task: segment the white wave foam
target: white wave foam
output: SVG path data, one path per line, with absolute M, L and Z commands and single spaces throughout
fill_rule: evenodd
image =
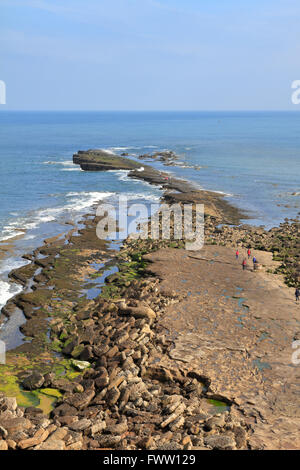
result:
M 228 197 L 234 197 L 234 194 L 228 193 L 222 191 L 214 190 L 206 190 L 204 191 L 212 192 Z M 202 190 L 204 190 L 203 188 Z
M 46 161 L 42 163 L 45 164 L 60 165 L 67 166 L 71 165 L 74 163 L 70 160 L 63 161 L 59 160 L 56 160 L 58 161 Z
M 26 235 L 24 238 L 24 240 L 29 240 L 34 239 L 37 237 L 34 235 Z
M 65 171 L 63 172 L 70 171 L 85 171 L 83 170 L 78 166 L 73 166 L 75 167 L 63 168 L 59 171 Z
M 14 284 L 10 284 L 2 281 L 0 281 L 0 310 L 4 307 L 8 300 L 16 295 L 21 292 L 22 292 L 22 287 Z
M 22 287 L 15 284 L 11 284 L 2 280 L 0 280 L 0 310 L 1 310 L 8 300 L 14 296 L 22 291 Z
M 127 181 L 128 177 L 128 174 L 130 170 L 108 170 L 109 173 L 113 173 L 117 176 L 120 181 Z
M 112 147 L 108 149 L 110 152 L 113 151 L 122 151 L 129 150 L 135 147 Z
M 61 161 L 57 160 L 59 161 L 47 161 L 43 162 L 43 164 L 56 165 L 62 166 L 61 170 L 59 171 L 82 171 L 80 167 L 72 162 L 71 160 Z
M 117 202 L 119 197 L 119 196 L 126 197 L 128 201 L 133 200 L 141 200 L 139 199 L 150 201 L 157 202 L 160 200 L 160 196 L 154 194 L 134 193 L 128 193 L 130 192 L 126 193 L 118 194 L 113 197 L 112 198 L 112 202 Z
M 66 195 L 67 197 L 71 198 L 70 204 L 65 206 L 64 206 L 63 210 L 75 210 L 80 212 L 88 207 L 90 207 L 96 203 L 111 196 L 116 193 L 110 192 L 99 192 L 93 191 L 95 192 L 71 192 Z
M 118 147 L 111 147 L 107 150 L 112 151 L 118 151 L 135 150 L 139 150 L 143 147 L 131 146 L 126 147 L 124 146 L 120 146 Z
M 25 232 L 21 230 L 17 230 L 13 227 L 10 227 L 8 226 L 4 228 L 0 237 L 0 242 L 7 241 L 18 236 L 26 234 L 25 233 Z
M 21 259 L 7 260 L 6 258 L 5 262 L 5 264 L 3 260 L 3 268 L 1 265 L 1 273 L 8 273 L 23 266 L 25 266 L 31 262 L 29 260 Z
M 97 192 L 73 192 L 66 194 L 69 202 L 66 204 L 58 207 L 43 209 L 36 211 L 32 214 L 25 217 L 19 217 L 9 223 L 4 229 L 0 237 L 0 241 L 4 241 L 17 236 L 18 235 L 24 235 L 27 230 L 31 230 L 37 228 L 40 224 L 57 221 L 59 217 L 66 213 L 70 212 L 74 213 L 75 212 L 79 213 L 92 206 L 99 201 L 114 194 L 111 192 Z

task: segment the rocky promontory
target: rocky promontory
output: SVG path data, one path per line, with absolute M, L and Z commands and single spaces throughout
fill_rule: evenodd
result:
M 79 164 L 82 170 L 89 171 L 121 170 L 132 170 L 140 167 L 141 165 L 133 160 L 119 156 L 110 152 L 103 150 L 96 150 L 79 151 L 73 155 L 73 164 Z
M 237 224 L 241 218 L 247 218 L 247 215 L 227 201 L 222 194 L 211 191 L 199 190 L 191 182 L 171 176 L 169 173 L 158 170 L 148 165 L 141 166 L 140 163 L 126 156 L 122 157 L 108 152 L 104 150 L 88 150 L 86 151 L 80 151 L 73 156 L 73 162 L 80 165 L 81 169 L 87 171 L 127 170 L 128 170 L 128 177 L 141 180 L 160 187 L 165 190 L 164 197 L 164 201 L 168 204 L 184 203 L 187 204 L 204 204 L 205 214 L 219 218 L 220 223 Z M 169 158 L 174 158 L 174 152 L 162 152 L 165 161 Z M 157 153 L 154 158 L 161 154 Z M 143 154 L 142 158 L 146 157 Z

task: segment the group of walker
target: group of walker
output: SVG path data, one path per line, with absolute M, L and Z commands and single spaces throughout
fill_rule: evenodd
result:
M 242 262 L 242 268 L 243 270 L 247 269 L 247 260 L 245 257 Z M 256 257 L 254 255 L 252 260 L 253 264 L 253 269 L 255 270 L 256 265 L 257 261 Z M 251 259 L 251 250 L 249 247 L 247 252 L 248 260 Z M 236 258 L 238 261 L 240 253 L 238 249 L 236 251 Z
M 295 294 L 296 302 L 299 302 L 300 296 L 300 289 L 297 287 L 295 291 Z M 245 257 L 242 262 L 242 268 L 243 270 L 247 269 L 247 260 Z M 253 262 L 253 270 L 255 270 L 256 269 L 257 261 L 256 257 L 254 255 L 252 260 Z M 251 250 L 249 247 L 247 253 L 248 257 L 248 261 L 251 257 Z M 236 258 L 238 261 L 240 253 L 238 249 L 236 251 Z

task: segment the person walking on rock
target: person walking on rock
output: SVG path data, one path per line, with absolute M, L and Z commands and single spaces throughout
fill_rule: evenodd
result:
M 251 256 L 251 252 L 250 247 L 247 252 L 248 256 L 248 258 L 249 260 Z
M 236 253 L 236 259 L 240 258 L 239 257 L 239 251 L 237 248 Z
M 247 262 L 245 257 L 242 263 L 243 270 L 245 270 L 247 266 Z
M 299 288 L 296 288 L 295 293 L 296 302 L 298 302 L 300 297 L 300 292 Z

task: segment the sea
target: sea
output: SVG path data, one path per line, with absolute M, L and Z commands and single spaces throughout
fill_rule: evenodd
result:
M 70 229 L 69 223 L 78 223 L 84 214 L 90 212 L 99 201 L 116 202 L 119 194 L 126 195 L 130 201 L 153 203 L 158 202 L 162 192 L 160 188 L 141 181 L 129 179 L 126 171 L 94 172 L 85 172 L 71 162 L 73 154 L 79 150 L 98 148 L 117 154 L 128 153 L 133 159 L 142 154 L 170 150 L 178 155 L 177 165 L 164 167 L 161 162 L 153 162 L 155 167 L 169 172 L 175 176 L 192 182 L 199 189 L 218 191 L 225 195 L 226 199 L 246 212 L 249 218 L 246 223 L 264 226 L 268 229 L 279 224 L 286 218 L 295 218 L 300 212 L 300 112 L 36 112 L 0 111 L 0 310 L 8 299 L 20 291 L 21 287 L 9 281 L 8 272 L 27 263 L 21 256 L 44 244 L 43 240 Z

